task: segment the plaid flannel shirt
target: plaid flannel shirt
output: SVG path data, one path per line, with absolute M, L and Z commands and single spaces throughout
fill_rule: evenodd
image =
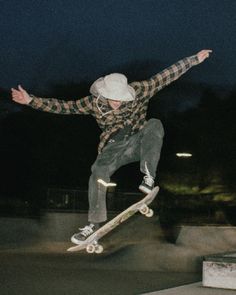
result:
M 179 61 L 148 79 L 143 81 L 135 82 L 128 84 L 135 89 L 136 96 L 135 101 L 123 102 L 118 110 L 113 110 L 108 103 L 107 99 L 103 98 L 98 98 L 91 95 L 85 97 L 77 100 L 66 101 L 53 98 L 41 98 L 32 96 L 32 101 L 28 104 L 33 108 L 48 112 L 59 114 L 83 114 L 85 115 L 90 114 L 95 118 L 102 131 L 98 148 L 100 154 L 102 150 L 111 136 L 112 136 L 121 129 L 128 125 L 132 127 L 131 135 L 142 129 L 146 122 L 146 116 L 149 99 L 155 95 L 160 90 L 178 78 L 193 66 L 198 64 L 199 62 L 197 55 L 192 55 L 194 56 L 187 57 Z

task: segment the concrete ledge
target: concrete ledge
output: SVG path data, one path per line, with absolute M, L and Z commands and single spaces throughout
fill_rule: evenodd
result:
M 224 253 L 216 255 L 212 255 L 205 257 L 203 264 L 203 285 L 209 287 L 219 288 L 230 289 L 236 290 L 236 252 L 233 252 L 229 253 Z

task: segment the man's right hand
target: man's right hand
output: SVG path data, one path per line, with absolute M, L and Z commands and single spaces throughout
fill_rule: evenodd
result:
M 18 89 L 11 88 L 12 94 L 12 99 L 16 102 L 20 104 L 29 104 L 32 99 L 29 95 L 26 90 L 24 90 L 19 84 Z

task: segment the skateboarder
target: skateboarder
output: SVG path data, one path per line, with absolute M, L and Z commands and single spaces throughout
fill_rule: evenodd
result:
M 154 182 L 156 174 L 156 169 L 159 161 L 164 133 L 162 123 L 157 119 L 145 120 L 149 99 L 155 95 L 160 90 L 178 78 L 193 66 L 199 64 L 209 57 L 211 50 L 203 50 L 192 56 L 187 57 L 177 62 L 171 66 L 153 76 L 147 80 L 128 84 L 126 76 L 118 73 L 113 73 L 100 78 L 93 83 L 90 89 L 90 95 L 74 101 L 65 101 L 52 98 L 42 98 L 29 95 L 19 84 L 18 89 L 12 88 L 12 97 L 15 102 L 22 104 L 28 105 L 33 108 L 43 111 L 61 114 L 90 114 L 95 118 L 102 131 L 98 148 L 98 156 L 91 169 L 92 173 L 89 180 L 89 187 L 88 191 L 89 205 L 88 219 L 89 223 L 76 234 L 72 236 L 72 242 L 77 244 L 81 243 L 98 228 L 100 223 L 104 222 L 107 218 L 106 201 L 106 185 L 110 180 L 110 176 L 120 167 L 131 162 L 140 161 L 140 171 L 145 175 L 139 189 L 145 193 L 150 192 L 154 186 Z

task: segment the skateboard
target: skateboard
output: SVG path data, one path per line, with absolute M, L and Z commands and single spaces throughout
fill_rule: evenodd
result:
M 89 253 L 94 253 L 99 254 L 103 252 L 103 246 L 97 242 L 101 239 L 101 238 L 111 231 L 130 217 L 134 215 L 135 213 L 139 211 L 139 212 L 147 217 L 152 217 L 153 215 L 153 210 L 148 207 L 149 204 L 153 201 L 157 194 L 159 190 L 159 186 L 155 186 L 152 191 L 148 194 L 141 200 L 132 205 L 115 217 L 100 228 L 92 234 L 84 241 L 80 244 L 69 248 L 66 250 L 72 252 L 76 251 L 80 251 L 84 249 Z

